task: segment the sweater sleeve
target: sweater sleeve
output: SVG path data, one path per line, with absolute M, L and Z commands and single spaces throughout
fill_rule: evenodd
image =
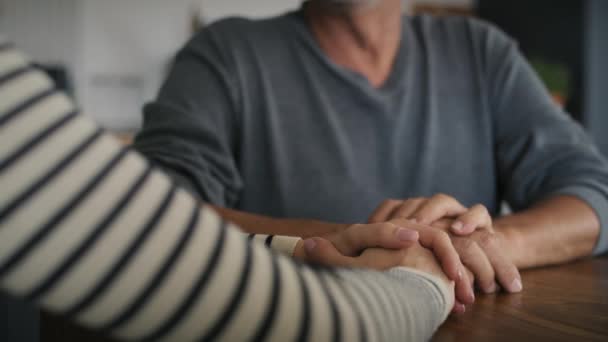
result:
M 9 45 L 0 43 L 0 211 L 0 288 L 7 294 L 33 302 L 45 309 L 62 315 L 86 327 L 124 340 L 219 340 L 324 341 L 427 340 L 445 318 L 453 303 L 453 296 L 445 284 L 431 276 L 404 268 L 397 268 L 384 273 L 363 270 L 322 268 L 300 263 L 264 247 L 263 243 L 252 242 L 232 224 L 224 221 L 211 209 L 200 206 L 187 191 L 183 190 L 139 155 L 102 132 L 91 120 L 78 114 L 70 100 L 55 89 L 48 78 L 31 67 L 22 56 Z
M 244 233 L 250 241 L 257 241 L 264 244 L 267 247 L 277 252 L 283 253 L 288 256 L 293 256 L 298 241 L 302 239 L 298 237 L 277 235 L 257 234 L 250 234 Z
M 557 105 L 553 101 L 545 87 L 520 52 L 516 44 L 502 32 L 486 25 L 481 29 L 484 33 L 482 41 L 486 80 L 489 85 L 489 98 L 494 124 L 496 156 L 500 187 L 510 205 L 516 210 L 524 209 L 551 196 L 562 195 L 574 196 L 586 202 L 595 212 L 599 219 L 601 227 L 600 236 L 593 253 L 598 254 L 608 251 L 608 163 L 597 149 L 584 129 Z
M 170 72 L 159 92 L 157 99 L 144 107 L 143 125 L 134 142 L 134 147 L 151 161 L 161 168 L 173 179 L 205 202 L 224 207 L 233 207 L 239 199 L 243 181 L 235 157 L 237 134 L 239 127 L 239 121 L 237 117 L 239 98 L 234 79 L 234 73 L 226 64 L 229 59 L 222 54 L 221 41 L 216 35 L 212 25 L 199 32 L 176 56 Z

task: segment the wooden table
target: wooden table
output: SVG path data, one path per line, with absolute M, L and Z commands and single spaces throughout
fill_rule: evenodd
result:
M 464 315 L 450 317 L 434 336 L 433 341 L 506 341 L 513 342 L 536 341 L 608 341 L 608 256 L 560 266 L 526 271 L 522 273 L 524 288 L 523 292 L 519 294 L 478 295 L 475 304 L 467 309 Z

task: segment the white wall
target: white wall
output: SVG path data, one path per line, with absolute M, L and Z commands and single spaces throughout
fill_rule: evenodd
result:
M 82 43 L 80 25 L 80 14 L 82 7 L 82 2 L 78 0 L 0 0 L 0 32 L 6 35 L 8 39 L 13 41 L 36 61 L 47 64 L 57 64 L 68 66 L 75 82 L 78 84 L 83 81 L 75 76 L 82 74 Z
M 197 13 L 201 13 L 205 21 L 213 21 L 225 16 L 236 15 L 252 17 L 259 17 L 273 15 L 298 5 L 299 0 L 260 0 L 256 1 L 216 0 L 84 0 L 84 67 L 87 77 L 87 82 L 82 100 L 87 111 L 96 118 L 103 126 L 118 130 L 135 128 L 140 125 L 142 104 L 153 99 L 165 75 L 172 56 L 190 35 L 191 16 Z
M 80 0 L 0 0 L 0 31 L 9 36 L 19 44 L 21 48 L 41 61 L 49 63 L 61 63 L 65 62 L 72 64 L 75 58 L 73 53 L 77 48 L 78 33 L 76 20 L 79 9 Z M 55 44 L 47 44 L 52 40 Z
M 85 113 L 92 116 L 104 127 L 115 130 L 128 130 L 136 128 L 141 124 L 141 105 L 154 97 L 164 77 L 173 54 L 190 36 L 191 14 L 200 12 L 207 23 L 223 17 L 236 15 L 254 18 L 275 15 L 299 6 L 301 0 L 258 0 L 254 1 L 234 0 L 0 0 L 0 30 L 38 62 L 63 64 L 67 66 L 75 82 L 77 98 Z
M 171 56 L 189 36 L 188 23 L 188 0 L 84 0 L 83 19 L 83 60 L 86 82 L 81 99 L 83 106 L 87 113 L 95 117 L 99 123 L 106 127 L 118 130 L 130 129 L 140 125 L 142 103 L 152 98 L 155 94 Z

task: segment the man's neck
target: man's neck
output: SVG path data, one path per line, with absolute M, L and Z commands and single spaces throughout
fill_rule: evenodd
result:
M 345 7 L 337 8 L 324 5 L 321 0 L 317 1 L 313 0 L 306 4 L 305 9 L 306 18 L 319 45 L 332 61 L 337 64 L 364 75 L 375 88 L 383 85 L 389 76 L 400 45 L 402 30 L 401 0 L 381 0 L 377 6 Z

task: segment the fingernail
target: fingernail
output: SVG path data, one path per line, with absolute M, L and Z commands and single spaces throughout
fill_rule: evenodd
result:
M 455 306 L 455 310 L 456 312 L 461 314 L 466 312 L 466 306 L 463 304 L 456 304 Z
M 464 231 L 473 231 L 476 227 L 476 225 L 471 223 L 467 223 L 469 224 L 464 225 L 462 229 Z
M 464 224 L 460 221 L 457 221 L 453 223 L 452 226 L 453 229 L 458 232 L 462 231 L 463 225 Z
M 522 283 L 520 279 L 516 279 L 512 282 L 511 287 L 511 291 L 514 292 L 520 292 L 523 288 Z
M 317 244 L 313 239 L 308 239 L 304 240 L 304 247 L 307 252 L 309 252 L 313 251 Z
M 399 240 L 404 241 L 416 241 L 418 238 L 418 233 L 415 231 L 401 228 L 397 230 L 397 236 Z
M 488 293 L 492 293 L 496 292 L 497 286 L 497 285 L 498 284 L 494 283 L 493 284 L 486 288 L 485 292 Z

